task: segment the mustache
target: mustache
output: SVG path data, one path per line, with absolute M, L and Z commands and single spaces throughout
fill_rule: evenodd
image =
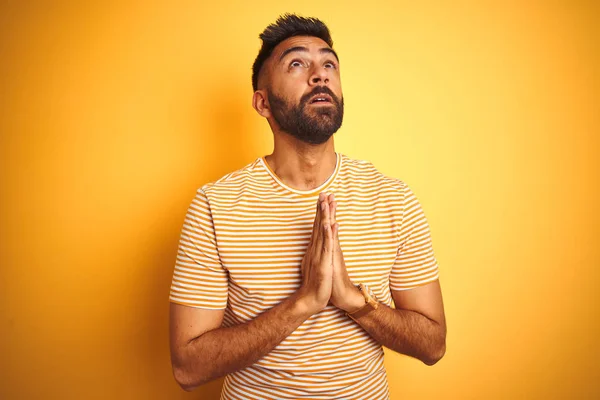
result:
M 302 97 L 300 103 L 304 104 L 308 102 L 310 98 L 317 94 L 328 94 L 336 104 L 340 104 L 339 98 L 326 86 L 317 86 L 316 88 Z

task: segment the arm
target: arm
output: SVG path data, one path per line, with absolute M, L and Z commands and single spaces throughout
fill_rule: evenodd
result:
M 184 306 L 172 302 L 170 306 L 171 317 L 171 357 L 175 379 L 187 392 L 202 384 L 253 364 L 269 352 L 289 335 L 305 320 L 313 314 L 298 294 L 294 294 L 281 303 L 250 321 L 236 326 L 220 328 L 225 310 L 211 310 Z
M 378 308 L 355 320 L 379 343 L 397 352 L 417 358 L 427 365 L 432 365 L 442 358 L 445 352 L 446 325 L 439 278 L 427 284 L 407 290 L 391 290 L 396 310 L 380 302 Z M 350 314 L 365 305 L 364 297 L 350 279 L 347 272 L 342 251 L 339 242 L 339 225 L 336 220 L 337 203 L 333 194 L 328 199 L 331 205 L 331 219 L 334 241 L 334 277 L 332 293 L 332 303 Z
M 252 365 L 268 353 L 289 335 L 310 316 L 326 307 L 331 296 L 332 278 L 333 237 L 329 220 L 329 205 L 324 201 L 324 196 L 320 196 L 311 240 L 302 262 L 302 283 L 299 290 L 279 304 L 246 323 L 229 327 L 221 327 L 224 313 L 224 309 L 212 310 L 185 306 L 171 302 L 170 331 L 171 360 L 175 379 L 186 391 L 191 391 L 196 387 L 211 380 Z
M 413 289 L 400 291 L 392 290 L 392 296 L 397 309 L 394 309 L 382 303 L 374 310 L 356 320 L 373 338 L 381 344 L 395 351 L 418 359 L 427 365 L 433 365 L 444 356 L 446 348 L 446 325 L 439 279 Z M 364 305 L 364 297 L 355 286 L 353 291 L 348 291 L 348 302 L 342 306 L 348 312 L 355 311 Z

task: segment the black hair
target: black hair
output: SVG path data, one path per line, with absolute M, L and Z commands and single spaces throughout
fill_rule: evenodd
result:
M 303 17 L 293 14 L 287 13 L 278 17 L 275 23 L 269 25 L 265 29 L 259 36 L 262 41 L 262 46 L 254 62 L 252 69 L 252 80 L 253 90 L 256 91 L 258 86 L 258 76 L 263 65 L 272 53 L 273 49 L 280 43 L 286 39 L 295 36 L 311 36 L 320 38 L 324 41 L 331 47 L 333 47 L 333 42 L 328 28 L 320 19 L 309 17 Z

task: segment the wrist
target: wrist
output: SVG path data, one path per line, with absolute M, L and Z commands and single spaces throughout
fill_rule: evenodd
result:
M 338 307 L 348 313 L 352 313 L 362 308 L 365 304 L 365 300 L 363 295 L 358 287 L 352 284 L 347 287 L 345 294 L 343 296 L 343 303 Z
M 302 288 L 298 289 L 290 298 L 293 304 L 293 313 L 298 315 L 304 318 L 307 318 L 313 315 L 320 310 L 317 303 L 316 298 Z
M 356 322 L 358 322 L 358 319 L 370 313 L 378 308 L 379 303 L 375 295 L 371 289 L 367 286 L 362 283 L 359 286 L 359 291 L 363 296 L 365 303 L 362 307 L 352 312 L 348 312 L 345 314 Z

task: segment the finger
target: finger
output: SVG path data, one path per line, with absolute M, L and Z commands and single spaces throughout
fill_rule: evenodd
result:
M 323 251 L 326 253 L 333 253 L 333 234 L 330 222 L 330 217 L 329 204 L 325 201 L 322 203 L 325 204 L 323 215 L 323 230 L 324 236 Z
M 336 222 L 333 226 L 333 235 L 334 245 L 339 244 L 339 224 L 337 223 Z
M 310 241 L 311 245 L 310 248 L 311 254 L 315 255 L 319 253 L 323 246 L 323 232 L 322 221 L 324 200 L 324 196 L 320 195 L 317 204 L 317 209 L 315 217 L 314 226 L 313 232 Z
M 327 201 L 323 201 L 322 215 L 321 222 L 323 234 L 323 239 L 326 240 L 330 237 L 332 240 L 332 235 L 330 219 L 330 211 L 329 204 Z
M 336 221 L 336 217 L 337 203 L 334 192 L 333 194 L 332 192 L 327 198 L 327 202 L 328 201 L 330 206 L 331 222 L 332 226 Z
M 330 211 L 330 206 L 329 202 L 326 200 L 322 202 L 322 209 L 321 222 L 322 226 L 329 225 L 329 228 L 331 228 Z
M 331 193 L 327 198 L 327 200 L 330 205 L 330 210 L 331 208 L 331 207 L 336 200 L 334 193 Z
M 313 241 L 317 238 L 321 231 L 321 219 L 322 211 L 321 213 L 322 201 L 322 196 L 320 195 L 317 201 L 315 218 L 314 221 L 313 228 L 313 232 L 311 237 L 311 241 Z
M 331 216 L 331 223 L 332 225 L 336 223 L 336 215 L 337 207 L 337 203 L 335 200 L 330 203 L 330 207 L 331 211 L 330 210 Z

